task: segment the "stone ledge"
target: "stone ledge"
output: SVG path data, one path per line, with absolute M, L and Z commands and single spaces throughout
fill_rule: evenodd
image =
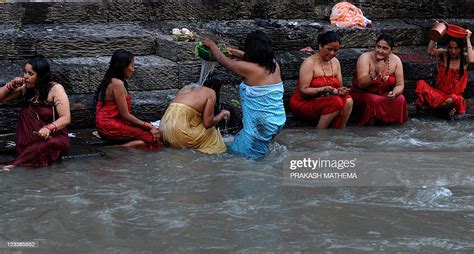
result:
M 310 0 L 266 0 L 260 1 L 224 0 L 207 1 L 195 0 L 167 1 L 156 0 L 148 1 L 141 0 L 130 2 L 92 2 L 72 1 L 36 2 L 20 1 L 23 3 L 6 3 L 0 5 L 0 18 L 16 23 L 24 24 L 37 23 L 81 23 L 85 22 L 94 23 L 142 21 L 157 20 L 217 20 L 251 18 L 255 17 L 280 18 L 328 19 L 335 1 L 331 0 L 322 0 L 318 1 Z M 471 1 L 450 1 L 446 0 L 428 1 L 410 1 L 406 0 L 388 1 L 376 1 L 356 0 L 351 2 L 362 10 L 365 16 L 371 19 L 406 18 L 428 18 L 435 17 L 439 18 L 454 17 L 474 17 L 474 8 Z
M 50 59 L 52 74 L 52 79 L 62 84 L 65 88 L 68 94 L 87 93 L 94 93 L 101 81 L 108 67 L 110 60 L 110 56 L 105 57 L 63 58 Z M 135 72 L 130 82 L 130 90 L 139 90 L 141 91 L 171 89 L 178 88 L 178 68 L 177 64 L 161 57 L 152 55 L 148 56 L 135 56 Z M 0 82 L 1 84 L 16 76 L 22 75 L 23 66 L 26 61 L 0 61 Z
M 137 55 L 149 55 L 155 53 L 154 38 L 152 35 L 135 24 L 128 23 L 126 24 L 101 24 L 61 25 L 26 25 L 22 27 L 8 26 L 8 29 L 0 33 L 0 54 L 3 59 L 18 59 L 27 58 L 35 54 L 42 54 L 47 57 L 55 58 L 64 57 L 94 57 L 112 54 L 114 50 L 122 48 L 132 51 Z

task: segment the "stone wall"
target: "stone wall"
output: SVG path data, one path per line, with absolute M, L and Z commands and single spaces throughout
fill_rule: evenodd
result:
M 307 46 L 317 49 L 316 37 L 325 30 L 336 30 L 341 34 L 342 48 L 338 54 L 342 69 L 345 84 L 349 85 L 358 55 L 372 46 L 377 36 L 382 33 L 388 33 L 394 36 L 398 45 L 396 53 L 400 55 L 404 63 L 406 89 L 405 93 L 409 101 L 414 101 L 414 83 L 419 79 L 433 80 L 436 66 L 435 61 L 426 55 L 425 48 L 428 41 L 427 33 L 434 19 L 443 19 L 474 30 L 474 0 L 407 1 L 403 0 L 381 1 L 361 0 L 352 2 L 363 10 L 364 14 L 374 21 L 372 29 L 341 29 L 330 25 L 328 19 L 333 5 L 339 1 L 321 0 L 284 1 L 280 0 L 265 1 L 247 0 L 216 1 L 208 0 L 189 0 L 185 1 L 135 1 L 131 3 L 115 3 L 106 1 L 95 3 L 74 2 L 34 3 L 30 1 L 0 4 L 0 83 L 4 83 L 13 77 L 21 74 L 25 60 L 35 54 L 42 54 L 50 59 L 55 80 L 63 84 L 70 97 L 73 117 L 71 128 L 94 127 L 92 96 L 106 69 L 112 52 L 120 47 L 129 50 L 136 55 L 136 74 L 130 82 L 130 88 L 135 96 L 133 103 L 136 115 L 146 120 L 159 119 L 176 90 L 189 83 L 197 81 L 200 70 L 200 61 L 193 55 L 194 42 L 177 42 L 169 35 L 173 27 L 186 27 L 196 32 L 202 37 L 212 36 L 235 47 L 241 47 L 247 33 L 256 29 L 264 31 L 272 40 L 285 84 L 285 101 L 295 89 L 300 64 L 308 55 L 298 50 Z M 237 128 L 240 121 L 237 86 L 240 79 L 218 66 L 215 72 L 224 83 L 222 106 L 230 110 L 233 115 L 231 125 Z M 1 122 L 0 133 L 13 132 L 16 121 L 18 104 L 10 103 L 0 105 Z M 472 76 L 465 96 L 472 97 Z M 296 29 L 287 26 L 288 21 L 297 21 L 299 25 Z M 276 26 L 265 26 L 262 20 L 270 19 Z M 321 26 L 311 26 L 315 21 Z

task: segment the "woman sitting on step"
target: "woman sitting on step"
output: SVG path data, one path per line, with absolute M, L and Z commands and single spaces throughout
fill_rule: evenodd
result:
M 358 125 L 368 125 L 392 123 L 402 124 L 408 120 L 408 114 L 406 101 L 403 95 L 404 87 L 404 78 L 402 62 L 399 57 L 393 54 L 394 46 L 394 39 L 390 35 L 382 34 L 377 38 L 374 50 L 364 53 L 358 58 L 355 75 L 353 79 L 353 86 L 350 93 L 354 101 L 354 105 L 352 117 Z
M 49 166 L 54 162 L 60 160 L 64 154 L 68 151 L 69 146 L 68 133 L 66 127 L 71 121 L 70 109 L 68 97 L 62 85 L 54 82 L 50 81 L 50 65 L 46 58 L 42 56 L 38 56 L 28 60 L 24 67 L 24 72 L 23 77 L 18 77 L 4 85 L 0 90 L 0 102 L 7 102 L 22 99 L 22 107 L 19 117 L 16 132 L 16 147 L 18 154 L 17 158 L 2 168 L 5 170 L 9 170 L 16 166 L 41 167 Z
M 219 81 L 211 78 L 206 81 L 203 86 L 192 84 L 186 86 L 179 90 L 175 98 L 170 104 L 161 120 L 160 127 L 160 131 L 163 142 L 177 148 L 192 148 L 208 154 L 214 154 L 226 151 L 226 146 L 219 130 L 215 127 L 222 119 L 230 117 L 230 112 L 226 110 L 221 110 L 216 116 L 214 113 L 216 108 L 216 104 L 221 85 Z
M 296 118 L 317 123 L 317 128 L 326 128 L 330 126 L 337 128 L 344 127 L 351 113 L 353 103 L 351 98 L 348 94 L 349 89 L 342 85 L 342 78 L 340 64 L 338 60 L 335 56 L 340 46 L 340 40 L 338 34 L 332 30 L 318 36 L 319 52 L 305 59 L 300 68 L 299 78 L 296 90 L 290 100 L 291 111 Z
M 447 49 L 437 49 L 434 41 L 430 40 L 427 50 L 430 55 L 438 57 L 439 61 L 438 68 L 438 72 L 435 83 L 435 88 L 431 87 L 425 80 L 419 80 L 416 85 L 416 105 L 418 113 L 426 106 L 433 109 L 440 110 L 447 109 L 446 113 L 450 116 L 462 116 L 466 111 L 466 105 L 462 95 L 466 87 L 468 79 L 468 65 L 474 62 L 474 52 L 470 40 L 472 33 L 470 30 L 466 30 L 466 38 L 457 38 L 448 36 L 447 41 Z M 467 53 L 464 52 L 467 47 Z
M 125 50 L 119 49 L 113 53 L 108 70 L 107 70 L 101 83 L 98 87 L 95 94 L 94 100 L 96 104 L 96 128 L 101 137 L 116 141 L 123 142 L 122 146 L 127 147 L 144 147 L 150 149 L 157 149 L 162 147 L 158 128 L 150 123 L 139 119 L 130 113 L 131 97 L 128 92 L 128 84 L 127 80 L 131 78 L 134 71 L 134 64 L 135 62 L 133 54 Z
M 237 61 L 226 57 L 219 49 L 214 41 L 205 39 L 204 44 L 210 48 L 214 57 L 222 66 L 243 78 L 240 87 L 241 104 L 243 116 L 243 129 L 239 131 L 229 149 L 234 152 L 246 157 L 257 160 L 263 158 L 269 149 L 269 144 L 282 128 L 286 120 L 285 110 L 283 104 L 283 93 L 284 89 L 280 74 L 280 68 L 274 57 L 274 52 L 269 39 L 262 31 L 255 31 L 248 34 L 244 46 L 244 51 L 233 49 L 228 49 L 232 54 L 242 61 Z

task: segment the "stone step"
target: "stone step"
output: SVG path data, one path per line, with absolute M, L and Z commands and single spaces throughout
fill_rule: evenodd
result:
M 338 28 L 331 25 L 326 21 L 322 20 L 317 22 L 321 25 L 321 29 L 311 26 L 312 20 L 278 20 L 274 21 L 285 25 L 290 21 L 296 21 L 300 25 L 297 29 L 288 27 L 284 25 L 278 28 L 274 27 L 265 27 L 259 26 L 260 23 L 253 20 L 236 20 L 231 21 L 210 21 L 205 23 L 178 21 L 150 22 L 144 24 L 144 28 L 156 35 L 157 54 L 171 60 L 178 61 L 192 60 L 194 58 L 194 43 L 173 40 L 170 31 L 174 28 L 180 28 L 185 27 L 195 32 L 203 38 L 218 36 L 217 40 L 233 46 L 242 48 L 247 33 L 258 29 L 264 31 L 272 41 L 275 50 L 284 51 L 297 50 L 309 46 L 316 48 L 317 44 L 317 36 L 327 30 L 334 30 L 340 33 L 342 39 L 341 48 L 347 48 L 373 47 L 376 37 L 383 32 L 393 35 L 398 45 L 403 46 L 423 45 L 424 41 L 423 33 L 424 28 L 420 26 L 408 24 L 401 20 L 385 20 L 375 23 L 372 29 L 352 29 Z
M 101 82 L 110 62 L 110 57 L 84 57 L 82 58 L 60 58 L 50 59 L 52 74 L 52 79 L 62 84 L 65 87 L 67 94 L 94 93 L 97 87 Z M 170 89 L 178 88 L 178 65 L 175 63 L 160 57 L 152 55 L 148 56 L 135 56 L 135 72 L 129 83 L 129 89 L 133 91 L 136 90 L 140 91 Z M 5 83 L 13 77 L 22 75 L 23 66 L 25 61 L 0 61 L 0 83 Z
M 172 28 L 179 27 L 186 27 L 196 32 L 202 38 L 219 36 L 217 40 L 228 43 L 234 47 L 242 47 L 247 33 L 257 29 L 265 31 L 272 41 L 275 50 L 284 51 L 298 50 L 308 46 L 316 47 L 317 36 L 321 33 L 328 30 L 335 30 L 341 34 L 341 48 L 357 48 L 372 47 L 377 36 L 382 33 L 388 33 L 394 36 L 398 46 L 414 46 L 427 44 L 427 29 L 433 20 L 410 20 L 411 24 L 400 19 L 375 21 L 372 29 L 352 29 L 338 28 L 331 25 L 326 21 L 319 20 L 322 30 L 310 25 L 313 20 L 292 20 L 300 23 L 299 28 L 291 28 L 286 25 L 290 20 L 276 20 L 282 27 L 263 27 L 259 20 L 247 20 L 192 22 L 188 21 L 160 21 L 136 23 L 80 24 L 64 24 L 60 25 L 48 24 L 31 24 L 20 26 L 13 24 L 6 24 L 0 25 L 0 58 L 10 60 L 23 59 L 38 53 L 53 58 L 84 57 L 94 57 L 111 55 L 114 50 L 121 48 L 133 51 L 137 55 L 148 55 L 155 54 L 174 61 L 184 61 L 195 60 L 194 51 L 194 43 L 173 40 L 171 33 Z M 474 19 L 464 19 L 462 24 L 474 30 Z
M 154 36 L 135 24 L 128 23 L 126 24 L 105 24 L 55 25 L 32 24 L 19 27 L 15 25 L 1 25 L 0 29 L 0 55 L 1 59 L 20 59 L 27 58 L 35 54 L 41 54 L 47 57 L 54 58 L 77 57 L 94 57 L 110 55 L 117 49 L 123 48 L 131 51 L 137 55 L 148 55 L 155 54 Z
M 272 1 L 268 0 L 260 1 L 225 0 L 211 1 L 193 0 L 171 1 L 153 1 L 137 0 L 139 1 L 119 2 L 99 1 L 95 2 L 79 1 L 54 1 L 44 2 L 40 1 L 16 3 L 5 3 L 0 5 L 0 20 L 14 24 L 49 23 L 96 23 L 165 20 L 224 20 L 252 18 L 256 17 L 275 18 L 328 19 L 333 5 L 338 1 L 328 0 L 323 1 L 305 0 L 296 1 L 290 0 L 284 0 Z M 432 18 L 463 17 L 474 18 L 474 8 L 471 1 L 450 1 L 446 0 L 426 1 L 391 1 L 387 0 L 377 1 L 356 0 L 351 2 L 362 10 L 365 16 L 371 19 L 412 18 Z
M 183 87 L 182 86 L 199 80 L 201 65 L 200 60 L 175 62 L 156 56 L 137 56 L 135 73 L 130 83 L 130 90 L 158 90 Z M 111 57 L 85 57 L 83 58 L 55 58 L 50 60 L 52 65 L 53 79 L 64 85 L 68 94 L 93 93 L 103 77 Z M 396 52 L 402 60 L 404 67 L 405 80 L 415 80 L 424 79 L 431 82 L 436 76 L 436 59 L 429 57 L 425 51 L 425 47 L 397 47 Z M 299 69 L 304 59 L 311 54 L 299 51 L 276 51 L 276 57 L 281 66 L 282 78 L 286 80 L 297 80 L 299 75 Z M 363 48 L 347 48 L 339 50 L 337 58 L 340 60 L 345 84 L 349 85 L 356 66 L 357 59 L 360 54 L 369 49 Z M 0 83 L 4 83 L 13 77 L 21 75 L 24 61 L 0 61 Z M 239 78 L 217 64 L 214 74 L 219 75 L 226 84 L 236 84 L 240 82 Z M 470 80 L 474 80 L 473 71 L 474 67 L 470 66 Z
M 130 92 L 132 99 L 132 113 L 143 120 L 150 121 L 154 121 L 161 118 L 169 103 L 175 96 L 178 90 L 176 89 L 167 89 L 169 90 L 147 91 L 138 91 Z M 93 94 L 77 94 L 73 95 L 69 95 L 72 119 L 69 129 L 87 128 L 95 127 L 95 107 L 93 104 Z M 16 125 L 21 105 L 19 102 L 13 102 L 9 103 L 5 103 L 0 105 L 0 115 L 2 115 L 2 120 L 0 123 L 0 133 L 14 132 Z

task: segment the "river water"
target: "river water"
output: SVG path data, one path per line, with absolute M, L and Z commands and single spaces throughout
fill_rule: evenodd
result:
M 412 119 L 403 126 L 367 127 L 349 127 L 342 130 L 316 130 L 311 128 L 285 129 L 278 135 L 267 158 L 257 162 L 229 154 L 209 156 L 194 151 L 168 148 L 156 152 L 110 147 L 102 148 L 107 157 L 86 159 L 70 159 L 48 168 L 37 170 L 16 169 L 10 173 L 0 174 L 1 203 L 0 241 L 35 241 L 35 249 L 1 247 L 0 253 L 225 253 L 310 253 L 326 251 L 340 253 L 367 252 L 443 252 L 474 252 L 474 190 L 473 163 L 474 125 L 472 121 L 451 121 L 424 119 Z M 388 172 L 386 178 L 363 186 L 320 186 L 314 183 L 304 186 L 285 184 L 283 177 L 287 160 L 303 154 L 315 157 L 336 155 L 359 158 L 380 171 Z M 368 174 L 359 168 L 359 175 Z M 429 180 L 416 177 L 424 174 Z M 430 174 L 430 168 L 437 168 Z

